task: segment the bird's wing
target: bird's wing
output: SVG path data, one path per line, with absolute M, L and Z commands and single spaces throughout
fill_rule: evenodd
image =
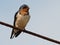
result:
M 18 11 L 15 13 L 14 20 L 13 26 L 15 26 L 16 18 L 17 20 L 16 16 L 18 12 Z M 10 39 L 14 38 L 13 37 L 14 32 L 14 28 L 13 27 Z

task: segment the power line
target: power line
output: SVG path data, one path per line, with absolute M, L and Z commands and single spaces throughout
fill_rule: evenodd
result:
M 39 34 L 37 34 L 33 32 L 25 30 L 22 31 L 29 34 L 30 34 L 43 39 L 50 41 L 55 43 L 60 44 L 60 41 L 55 40 L 47 37 L 45 36 L 43 36 Z M 20 30 L 22 30 L 18 28 L 6 23 L 0 21 L 0 25 L 1 24 L 8 27 L 16 29 Z

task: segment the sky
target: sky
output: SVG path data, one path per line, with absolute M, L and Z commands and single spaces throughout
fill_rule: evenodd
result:
M 0 21 L 2 21 L 9 24 L 13 25 L 14 20 L 14 16 L 15 12 L 17 12 L 19 8 L 22 4 L 26 4 L 30 7 L 30 11 L 28 12 L 30 12 L 30 16 L 31 16 L 30 20 L 26 27 L 27 30 L 34 32 L 38 34 L 42 34 L 41 35 L 49 37 L 56 40 L 60 41 L 60 35 L 59 37 L 60 33 L 60 0 L 0 0 Z M 0 25 L 0 45 L 58 45 L 58 44 L 45 40 L 41 38 L 36 37 L 22 32 L 17 38 L 11 39 L 10 39 L 12 28 L 7 27 L 2 25 Z

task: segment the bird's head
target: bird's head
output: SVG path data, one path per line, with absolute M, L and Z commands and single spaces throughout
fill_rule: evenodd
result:
M 29 15 L 29 7 L 28 6 L 24 4 L 25 5 L 22 5 L 19 9 L 19 13 L 22 15 Z

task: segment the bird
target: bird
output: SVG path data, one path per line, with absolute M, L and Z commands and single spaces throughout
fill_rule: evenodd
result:
M 22 31 L 26 29 L 25 28 L 30 19 L 29 9 L 30 9 L 28 5 L 24 4 L 20 6 L 19 10 L 15 13 L 13 26 L 16 27 L 17 27 L 22 30 L 18 30 L 13 28 L 12 31 L 10 39 L 13 39 L 15 36 L 15 38 L 19 36 L 19 33 L 20 35 Z

